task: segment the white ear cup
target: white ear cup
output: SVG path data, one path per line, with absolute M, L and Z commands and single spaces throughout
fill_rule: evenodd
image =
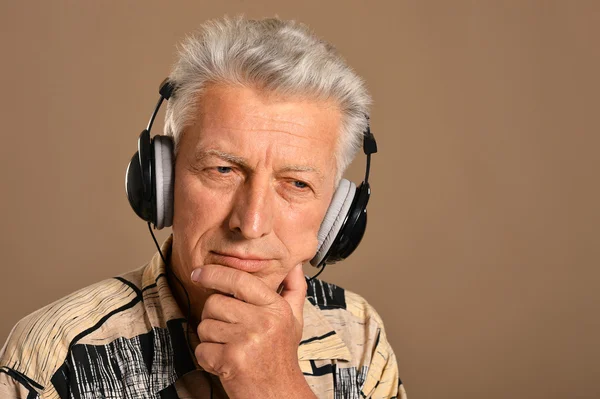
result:
M 156 190 L 156 221 L 155 228 L 161 229 L 172 225 L 173 215 L 174 166 L 173 163 L 174 156 L 173 152 L 173 142 L 170 137 L 157 135 L 153 138 L 154 152 L 154 167 Z
M 328 252 L 343 224 L 347 216 L 356 192 L 356 188 L 355 184 L 345 179 L 342 179 L 334 195 L 318 232 L 318 249 L 315 255 L 310 262 L 313 266 L 318 266 Z

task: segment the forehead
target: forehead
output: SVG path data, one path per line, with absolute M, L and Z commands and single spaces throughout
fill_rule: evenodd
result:
M 199 116 L 209 125 L 225 121 L 229 123 L 248 124 L 258 129 L 263 125 L 268 128 L 278 128 L 294 131 L 300 129 L 304 126 L 320 125 L 327 130 L 330 136 L 335 135 L 336 129 L 330 129 L 338 126 L 340 112 L 337 103 L 332 100 L 322 100 L 306 96 L 283 96 L 273 92 L 261 90 L 250 87 L 219 84 L 214 84 L 208 86 L 202 93 L 198 102 Z
M 206 88 L 199 99 L 195 121 L 186 135 L 191 133 L 187 145 L 192 147 L 195 152 L 211 149 L 234 153 L 244 156 L 266 154 L 252 154 L 257 151 L 268 150 L 280 156 L 293 158 L 297 161 L 304 159 L 308 162 L 331 161 L 335 158 L 338 136 L 340 131 L 341 113 L 336 103 L 330 100 L 322 100 L 306 97 L 285 97 L 247 87 L 219 85 L 213 85 Z

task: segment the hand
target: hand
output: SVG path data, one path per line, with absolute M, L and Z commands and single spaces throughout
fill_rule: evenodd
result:
M 207 265 L 195 270 L 197 283 L 208 289 L 220 292 L 210 295 L 205 303 L 197 331 L 201 342 L 196 348 L 195 355 L 200 366 L 207 371 L 218 376 L 229 398 L 314 397 L 299 367 L 297 353 L 303 326 L 303 307 L 307 288 L 301 265 L 295 266 L 282 282 L 283 290 L 279 296 L 258 278 L 246 272 L 219 265 Z

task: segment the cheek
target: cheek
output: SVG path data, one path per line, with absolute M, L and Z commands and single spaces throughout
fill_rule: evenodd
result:
M 296 210 L 283 213 L 279 225 L 280 232 L 278 235 L 286 247 L 292 258 L 290 261 L 295 264 L 296 263 L 308 261 L 315 255 L 318 243 L 317 236 L 320 225 L 325 211 L 320 209 L 310 211 L 304 210 Z
M 195 246 L 198 238 L 204 234 L 209 230 L 219 226 L 227 215 L 229 205 L 227 199 L 212 190 L 206 188 L 193 176 L 189 174 L 183 174 L 176 178 L 174 196 L 174 209 L 173 230 L 174 236 L 181 238 L 191 246 Z

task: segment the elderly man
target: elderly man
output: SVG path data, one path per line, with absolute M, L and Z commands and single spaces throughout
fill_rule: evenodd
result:
M 340 235 L 362 235 L 361 208 L 355 221 L 358 233 L 341 233 L 358 207 L 365 205 L 364 192 L 340 177 L 364 140 L 369 141 L 367 113 L 370 100 L 363 84 L 331 46 L 315 37 L 304 25 L 275 19 L 251 21 L 240 18 L 209 22 L 182 46 L 178 62 L 161 90 L 161 99 L 167 99 L 166 135 L 150 138 L 150 127 L 140 135 L 139 148 L 128 169 L 127 194 L 136 213 L 159 228 L 172 225 L 172 233 L 148 265 L 124 275 L 84 288 L 26 317 L 18 323 L 0 354 L 0 398 L 376 398 L 405 397 L 394 356 L 378 314 L 360 296 L 319 280 L 305 281 L 301 265 L 309 261 L 318 265 L 346 257 L 353 245 L 330 254 Z

